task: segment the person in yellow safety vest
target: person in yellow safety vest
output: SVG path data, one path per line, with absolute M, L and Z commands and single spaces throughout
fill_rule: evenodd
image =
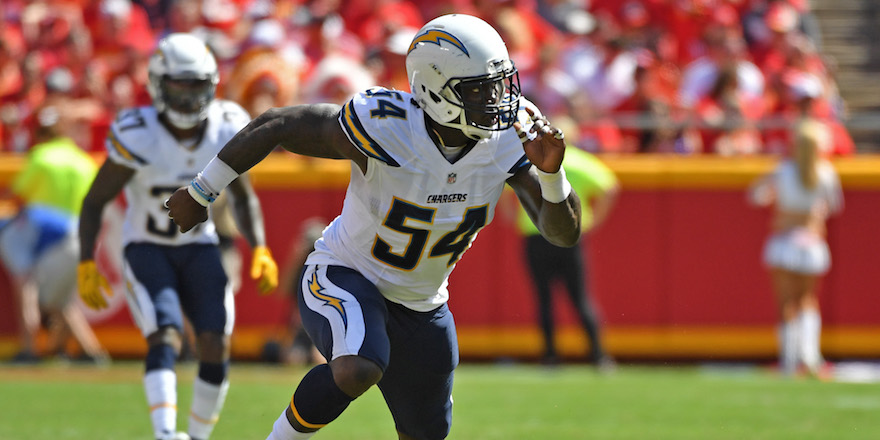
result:
M 569 147 L 566 151 L 562 165 L 574 190 L 581 199 L 583 235 L 580 246 L 566 248 L 553 245 L 542 237 L 524 209 L 520 206 L 516 224 L 524 240 L 524 250 L 529 273 L 534 284 L 544 345 L 542 360 L 546 365 L 559 363 L 555 337 L 555 326 L 553 314 L 552 287 L 554 280 L 562 282 L 588 338 L 589 361 L 605 372 L 612 369 L 615 363 L 604 347 L 601 336 L 599 321 L 589 287 L 589 262 L 582 248 L 588 245 L 588 232 L 600 225 L 607 217 L 615 203 L 619 189 L 618 181 L 613 171 L 594 155 L 575 147 Z

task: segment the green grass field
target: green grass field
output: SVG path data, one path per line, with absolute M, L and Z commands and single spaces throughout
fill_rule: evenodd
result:
M 602 375 L 585 366 L 568 366 L 552 369 L 527 365 L 462 365 L 456 373 L 454 422 L 450 439 L 470 440 L 601 439 L 880 439 L 880 385 L 781 378 L 764 369 L 639 366 L 621 366 L 614 374 Z M 131 440 L 152 438 L 141 382 L 141 364 L 132 362 L 118 362 L 107 368 L 49 365 L 33 367 L 0 367 L 0 440 L 46 440 L 83 439 Z M 231 371 L 232 388 L 213 440 L 265 439 L 276 417 L 281 413 L 304 370 L 238 363 Z M 352 404 L 342 416 L 315 436 L 316 440 L 349 440 L 396 439 L 391 418 L 377 389 L 373 389 Z M 186 414 L 195 366 L 180 366 L 180 406 Z M 183 413 L 179 427 L 186 428 Z

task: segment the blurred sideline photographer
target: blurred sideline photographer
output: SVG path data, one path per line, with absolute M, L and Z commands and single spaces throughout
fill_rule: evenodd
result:
M 562 165 L 573 188 L 581 199 L 583 235 L 580 246 L 566 248 L 551 244 L 539 232 L 524 209 L 520 206 L 516 225 L 524 238 L 525 258 L 531 278 L 534 284 L 544 345 L 542 360 L 545 364 L 557 364 L 559 360 L 556 344 L 553 311 L 553 289 L 555 281 L 562 283 L 589 341 L 587 349 L 589 362 L 606 371 L 614 367 L 614 361 L 604 348 L 596 306 L 589 289 L 589 262 L 582 249 L 588 246 L 588 233 L 603 223 L 615 204 L 619 190 L 618 180 L 612 171 L 594 155 L 571 146 L 566 152 Z
M 20 349 L 13 362 L 34 362 L 42 358 L 35 343 L 41 322 L 50 329 L 49 354 L 66 356 L 67 339 L 72 336 L 82 349 L 84 359 L 105 363 L 109 358 L 92 331 L 83 313 L 73 301 L 78 257 L 77 222 L 82 200 L 96 173 L 97 165 L 72 139 L 64 134 L 67 121 L 63 114 L 65 109 L 54 106 L 45 106 L 37 113 L 36 143 L 29 151 L 24 166 L 15 178 L 11 190 L 22 206 L 15 217 L 5 222 L 0 231 L 0 256 L 12 279 L 14 294 L 18 301 Z

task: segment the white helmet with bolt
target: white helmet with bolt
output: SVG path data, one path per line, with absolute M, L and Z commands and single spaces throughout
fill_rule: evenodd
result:
M 417 32 L 409 48 L 406 59 L 406 66 L 412 94 L 419 105 L 434 121 L 443 125 L 459 129 L 471 139 L 478 140 L 491 136 L 491 132 L 510 128 L 515 121 L 521 95 L 517 70 L 510 58 L 505 44 L 496 30 L 480 18 L 461 14 L 449 14 L 437 18 L 429 22 Z
M 204 42 L 195 36 L 184 33 L 173 33 L 162 39 L 153 55 L 149 58 L 148 71 L 149 78 L 147 89 L 158 112 L 163 113 L 174 126 L 181 129 L 193 128 L 207 118 L 207 107 L 215 97 L 216 88 L 219 81 L 218 65 L 210 50 Z

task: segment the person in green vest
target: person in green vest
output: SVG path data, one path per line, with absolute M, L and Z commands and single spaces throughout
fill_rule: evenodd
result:
M 525 241 L 524 250 L 529 273 L 534 284 L 544 345 L 542 362 L 551 365 L 560 362 L 555 341 L 555 325 L 553 317 L 552 285 L 556 280 L 562 283 L 576 311 L 589 341 L 589 361 L 604 371 L 612 369 L 615 365 L 614 361 L 604 348 L 595 306 L 589 290 L 589 262 L 582 248 L 587 246 L 589 232 L 604 222 L 615 203 L 620 188 L 614 172 L 595 156 L 575 147 L 569 147 L 566 151 L 562 165 L 574 190 L 581 199 L 583 234 L 580 246 L 565 248 L 553 245 L 542 237 L 521 206 L 517 218 L 517 226 Z
M 83 357 L 91 361 L 104 362 L 110 359 L 97 339 L 83 313 L 74 302 L 78 256 L 77 223 L 82 201 L 97 172 L 97 166 L 93 159 L 70 138 L 62 135 L 64 122 L 59 107 L 45 106 L 37 113 L 36 144 L 29 150 L 25 163 L 15 177 L 9 190 L 20 208 L 14 217 L 3 222 L 0 232 L 0 258 L 10 276 L 19 306 L 20 351 L 11 360 L 15 362 L 35 362 L 41 359 L 36 344 L 36 336 L 41 322 L 46 324 L 50 331 L 49 353 L 64 356 L 68 338 L 72 335 L 83 351 Z

